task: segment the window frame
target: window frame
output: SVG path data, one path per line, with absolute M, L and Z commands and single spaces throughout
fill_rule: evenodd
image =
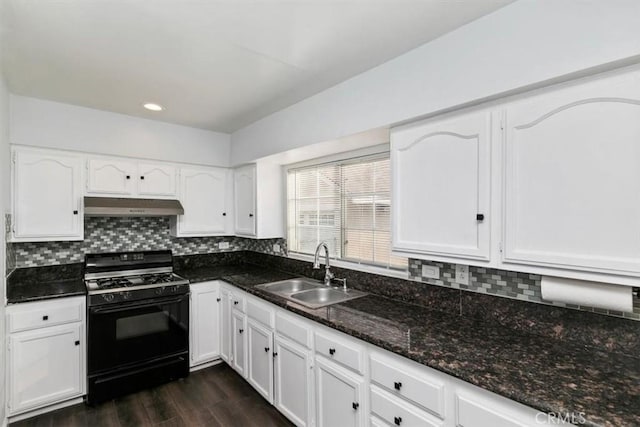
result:
M 287 165 L 283 168 L 284 182 L 284 193 L 286 236 L 289 241 L 289 228 L 290 222 L 288 205 L 289 199 L 288 177 L 291 170 L 298 170 L 311 169 L 324 166 L 357 164 L 371 162 L 377 160 L 390 159 L 390 148 L 388 143 L 377 146 L 338 155 L 323 157 Z M 405 279 L 408 277 L 409 258 L 407 258 L 407 264 L 404 268 L 394 267 L 390 265 L 386 266 L 379 264 L 347 258 L 337 257 L 330 257 L 333 266 L 342 267 L 354 270 Z M 343 204 L 344 196 L 341 190 L 340 195 L 340 246 L 340 253 L 344 254 L 345 228 L 343 223 L 345 214 Z M 289 247 L 287 257 L 307 261 L 313 261 L 314 255 L 295 251 Z M 390 250 L 392 255 L 404 257 L 404 254 L 394 254 L 390 243 Z M 393 202 L 393 197 L 390 193 L 391 205 Z

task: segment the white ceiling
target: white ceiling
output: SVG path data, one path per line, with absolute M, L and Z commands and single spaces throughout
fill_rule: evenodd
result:
M 294 103 L 397 56 L 507 4 L 513 0 L 288 0 L 225 0 L 6 0 L 4 14 L 5 40 L 3 64 L 10 89 L 13 93 L 223 132 L 232 132 L 264 116 Z M 146 102 L 160 103 L 167 109 L 159 113 L 148 112 L 140 106 Z

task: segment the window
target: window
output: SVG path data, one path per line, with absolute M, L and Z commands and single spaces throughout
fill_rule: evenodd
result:
M 407 269 L 407 259 L 391 255 L 390 212 L 390 163 L 388 157 L 379 156 L 288 170 L 287 181 L 288 225 L 288 242 L 290 251 L 305 254 L 314 254 L 317 245 L 323 241 L 327 242 L 332 257 L 358 263 L 400 269 Z

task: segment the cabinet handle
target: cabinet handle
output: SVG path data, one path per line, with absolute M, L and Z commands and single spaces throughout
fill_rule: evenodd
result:
M 130 175 L 126 175 L 126 179 L 129 180 L 130 179 Z
M 249 216 L 249 217 L 253 217 L 254 215 L 250 213 Z
M 263 348 L 265 349 L 265 352 L 269 352 L 270 348 L 268 347 Z
M 244 329 L 239 329 L 239 333 L 242 334 L 244 331 Z
M 73 210 L 73 214 L 76 215 L 78 215 L 79 211 L 78 213 L 78 210 Z
M 49 317 L 48 315 L 44 315 L 42 318 L 43 321 L 47 321 Z
M 221 301 L 221 298 L 217 298 L 216 301 L 219 302 Z
M 76 342 L 75 340 L 75 345 L 78 346 L 80 345 L 80 341 L 78 339 Z
M 336 351 L 334 348 L 330 348 L 329 351 L 330 355 L 334 355 Z
M 352 403 L 352 407 L 355 411 L 356 410 L 359 408 L 359 403 L 355 402 Z
M 483 221 L 484 219 L 484 214 L 477 214 L 476 216 L 476 220 L 479 221 Z
M 394 386 L 395 390 L 400 390 L 402 386 L 402 383 L 400 382 L 394 382 Z
M 144 176 L 140 176 L 140 179 L 143 180 L 146 178 Z
M 394 417 L 394 424 L 398 426 L 400 426 L 402 422 L 402 418 L 400 417 Z

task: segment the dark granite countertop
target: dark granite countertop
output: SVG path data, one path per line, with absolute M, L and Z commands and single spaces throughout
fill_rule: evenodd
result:
M 7 299 L 9 304 L 41 300 L 62 297 L 77 296 L 86 294 L 86 288 L 83 278 L 83 266 L 80 262 L 76 264 L 70 264 L 41 267 L 19 268 L 13 271 L 7 278 Z
M 185 269 L 178 273 L 194 282 L 220 279 L 295 313 L 443 372 L 541 411 L 566 414 L 584 413 L 585 425 L 596 426 L 640 426 L 640 359 L 556 340 L 503 327 L 497 324 L 453 315 L 371 294 L 362 298 L 320 309 L 312 310 L 257 289 L 256 285 L 290 278 L 296 275 L 254 266 L 216 266 Z

